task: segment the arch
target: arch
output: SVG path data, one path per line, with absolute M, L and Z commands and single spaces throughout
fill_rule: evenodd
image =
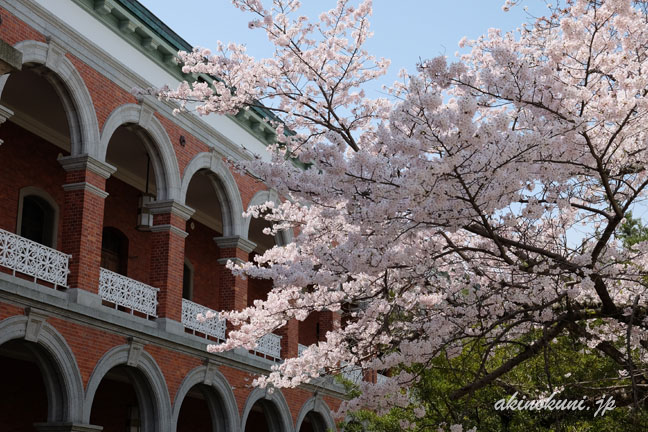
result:
M 328 406 L 320 397 L 315 396 L 304 403 L 298 415 L 294 431 L 299 432 L 302 424 L 309 412 L 314 412 L 320 415 L 324 421 L 327 429 L 325 430 L 336 430 L 336 426 L 330 409 Z
M 154 109 L 147 101 L 143 101 L 141 105 L 133 104 L 121 105 L 110 114 L 105 123 L 99 140 L 97 157 L 100 161 L 105 162 L 109 142 L 114 132 L 122 125 L 131 124 L 138 125 L 148 133 L 140 135 L 153 165 L 158 193 L 157 200 L 177 200 L 180 192 L 180 178 L 178 162 L 171 142 L 166 131 L 157 118 L 153 115 Z
M 52 208 L 53 212 L 51 232 L 51 243 L 49 247 L 56 248 L 58 237 L 57 235 L 60 211 L 59 206 L 49 193 L 38 187 L 32 186 L 28 186 L 20 189 L 19 194 L 18 210 L 17 214 L 16 233 L 20 235 L 22 227 L 23 205 L 25 198 L 29 196 L 35 196 L 45 201 Z
M 105 375 L 113 368 L 121 365 L 132 366 L 142 373 L 140 374 L 133 373 L 129 374 L 139 401 L 146 403 L 151 402 L 149 406 L 145 406 L 140 415 L 145 424 L 153 425 L 152 431 L 164 431 L 168 430 L 171 407 L 168 390 L 164 376 L 159 367 L 151 355 L 144 351 L 142 346 L 135 342 L 131 345 L 123 345 L 115 347 L 104 354 L 95 367 L 91 375 L 86 388 L 83 415 L 83 422 L 89 425 L 93 402 L 98 388 Z
M 223 430 L 232 431 L 237 431 L 240 423 L 239 413 L 235 397 L 229 384 L 226 379 L 219 371 L 206 366 L 201 366 L 195 368 L 189 372 L 182 382 L 178 390 L 174 399 L 171 424 L 171 430 L 175 431 L 177 427 L 180 411 L 185 398 L 189 391 L 195 386 L 201 384 L 205 384 L 215 391 L 213 397 L 209 398 L 208 403 L 212 420 L 213 428 L 219 431 Z M 220 414 L 218 411 L 219 407 L 223 410 Z
M 96 158 L 99 139 L 99 131 L 98 122 L 91 96 L 81 76 L 72 63 L 65 55 L 65 50 L 55 39 L 50 39 L 49 43 L 45 43 L 29 40 L 19 42 L 13 47 L 22 52 L 22 60 L 23 64 L 33 63 L 43 65 L 54 74 L 47 74 L 46 77 L 60 98 L 65 110 L 69 125 L 71 144 L 71 156 L 87 154 Z M 9 76 L 5 75 L 4 79 L 0 80 L 0 96 Z
M 272 432 L 294 432 L 290 410 L 283 394 L 276 388 L 271 392 L 264 388 L 256 388 L 249 394 L 244 406 L 243 414 L 241 418 L 241 431 L 245 432 L 246 423 L 249 415 L 254 405 L 259 401 L 265 401 L 271 403 L 277 411 L 278 417 L 273 419 L 269 419 L 271 423 L 270 426 Z
M 35 318 L 22 316 L 16 316 L 8 318 L 0 322 L 0 345 L 15 339 L 25 339 L 37 344 L 43 351 L 33 350 L 43 371 L 42 373 L 48 395 L 48 421 L 77 422 L 81 421 L 83 410 L 83 387 L 81 375 L 74 354 L 61 334 L 41 317 Z M 35 334 L 28 334 L 30 319 L 34 322 L 41 319 L 40 328 Z
M 277 205 L 281 204 L 278 194 L 274 191 L 270 190 L 258 191 L 254 196 L 253 196 L 248 205 L 247 210 L 256 205 L 261 205 L 269 201 L 273 202 Z M 277 245 L 281 246 L 292 242 L 294 237 L 292 230 L 284 230 L 275 237 Z M 252 217 L 248 215 L 243 221 L 242 237 L 249 238 L 249 228 Z
M 221 207 L 221 213 L 223 221 L 223 236 L 226 237 L 230 236 L 241 235 L 244 222 L 242 215 L 243 211 L 243 207 L 241 198 L 237 183 L 229 170 L 223 161 L 212 153 L 204 152 L 195 156 L 185 168 L 182 180 L 180 196 L 182 204 L 186 204 L 186 198 L 189 185 L 194 175 L 202 169 L 206 169 L 215 174 L 218 180 L 212 182 L 215 191 Z

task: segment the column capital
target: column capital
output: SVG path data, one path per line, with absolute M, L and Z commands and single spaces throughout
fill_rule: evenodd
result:
M 117 169 L 111 165 L 94 158 L 86 154 L 85 155 L 75 156 L 66 156 L 59 158 L 59 162 L 67 173 L 68 172 L 73 171 L 88 170 L 100 176 L 105 179 L 109 178 Z
M 147 208 L 151 211 L 152 214 L 165 214 L 170 213 L 179 217 L 186 221 L 192 216 L 195 210 L 189 207 L 174 200 L 159 200 L 147 204 Z
M 245 238 L 240 237 L 235 235 L 236 236 L 220 237 L 214 237 L 214 240 L 220 249 L 228 249 L 235 248 L 240 249 L 247 253 L 251 252 L 255 249 L 257 245 L 253 242 Z

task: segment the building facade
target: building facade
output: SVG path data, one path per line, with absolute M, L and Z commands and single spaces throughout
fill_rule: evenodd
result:
M 173 104 L 147 97 L 135 98 L 130 89 L 176 85 L 182 78 L 174 53 L 190 46 L 135 0 L 0 0 L 0 279 L 0 431 L 104 431 L 108 432 L 247 431 L 322 432 L 336 427 L 333 416 L 345 392 L 331 377 L 294 389 L 268 391 L 251 387 L 251 380 L 285 358 L 297 356 L 302 348 L 319 340 L 337 323 L 333 313 L 314 314 L 302 322 L 292 322 L 261 340 L 255 351 L 237 350 L 220 354 L 207 354 L 205 344 L 222 342 L 228 330 L 227 322 L 197 322 L 197 313 L 243 308 L 264 297 L 272 285 L 267 281 L 235 278 L 225 266 L 228 260 L 247 260 L 277 243 L 290 242 L 290 232 L 274 238 L 263 234 L 264 220 L 242 218 L 242 213 L 250 206 L 279 198 L 253 177 L 232 171 L 227 161 L 248 158 L 250 153 L 264 154 L 266 144 L 275 138 L 263 120 L 264 112 L 248 111 L 232 116 L 173 115 Z

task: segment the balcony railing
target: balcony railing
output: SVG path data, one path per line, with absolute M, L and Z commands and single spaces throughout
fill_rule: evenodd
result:
M 67 278 L 69 271 L 69 263 L 70 255 L 61 252 L 10 232 L 0 229 L 0 265 L 13 270 L 13 274 L 20 273 L 33 277 L 34 281 L 39 280 L 54 284 L 54 287 L 67 287 Z
M 380 373 L 378 373 L 377 376 L 377 384 L 385 384 L 389 379 L 387 376 Z
M 307 346 L 302 344 L 298 344 L 298 356 L 301 356 L 306 349 L 308 348 Z
M 99 293 L 102 299 L 108 302 L 115 304 L 115 308 L 122 307 L 128 309 L 131 313 L 138 312 L 143 314 L 147 317 L 157 317 L 157 295 L 158 289 L 101 267 L 100 274 Z
M 197 320 L 198 314 L 206 315 L 206 313 L 210 311 L 216 313 L 216 312 L 206 307 L 183 298 L 182 303 L 182 323 L 186 329 L 191 330 L 194 334 L 199 333 L 203 334 L 206 338 L 211 337 L 218 339 L 220 342 L 224 342 L 226 337 L 226 324 L 225 320 L 209 319 L 201 322 Z
M 281 350 L 281 336 L 271 333 L 269 333 L 259 339 L 258 344 L 254 352 L 256 354 L 261 354 L 267 358 L 271 358 L 275 360 L 280 360 L 281 356 L 280 354 Z
M 355 384 L 359 384 L 363 379 L 363 372 L 361 368 L 349 365 L 343 366 L 342 373 L 343 377 L 348 380 Z

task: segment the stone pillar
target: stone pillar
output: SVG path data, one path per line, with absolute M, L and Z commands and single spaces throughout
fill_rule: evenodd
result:
M 173 200 L 151 202 L 148 207 L 153 215 L 153 225 L 151 229 L 151 243 L 150 284 L 154 287 L 159 288 L 157 314 L 163 327 L 174 326 L 176 331 L 181 330 L 182 296 L 183 272 L 185 239 L 187 235 L 186 228 L 186 221 L 193 215 L 193 210 Z
M 88 296 L 83 293 L 98 294 L 101 253 L 102 235 L 105 198 L 109 195 L 105 191 L 106 179 L 117 169 L 88 155 L 63 157 L 58 160 L 66 172 L 64 188 L 64 196 L 62 238 L 62 251 L 71 255 L 68 283 L 72 300 L 82 302 L 89 302 L 93 303 L 99 300 L 97 296 Z
M 299 324 L 299 322 L 295 319 L 291 319 L 285 326 L 276 330 L 275 333 L 282 336 L 281 343 L 281 357 L 284 358 L 298 357 Z
M 322 311 L 318 313 L 318 318 L 319 330 L 318 341 L 324 341 L 326 338 L 326 333 L 335 329 L 339 328 L 341 324 L 341 315 L 336 312 L 326 311 Z
M 248 261 L 249 254 L 254 250 L 256 244 L 249 240 L 236 236 L 228 237 L 215 237 L 214 240 L 219 248 L 219 256 L 217 261 L 220 268 L 220 279 L 219 306 L 220 310 L 240 310 L 247 307 L 248 293 L 248 279 L 244 279 L 240 277 L 235 277 L 230 270 L 225 267 L 226 263 L 231 260 L 237 263 Z

